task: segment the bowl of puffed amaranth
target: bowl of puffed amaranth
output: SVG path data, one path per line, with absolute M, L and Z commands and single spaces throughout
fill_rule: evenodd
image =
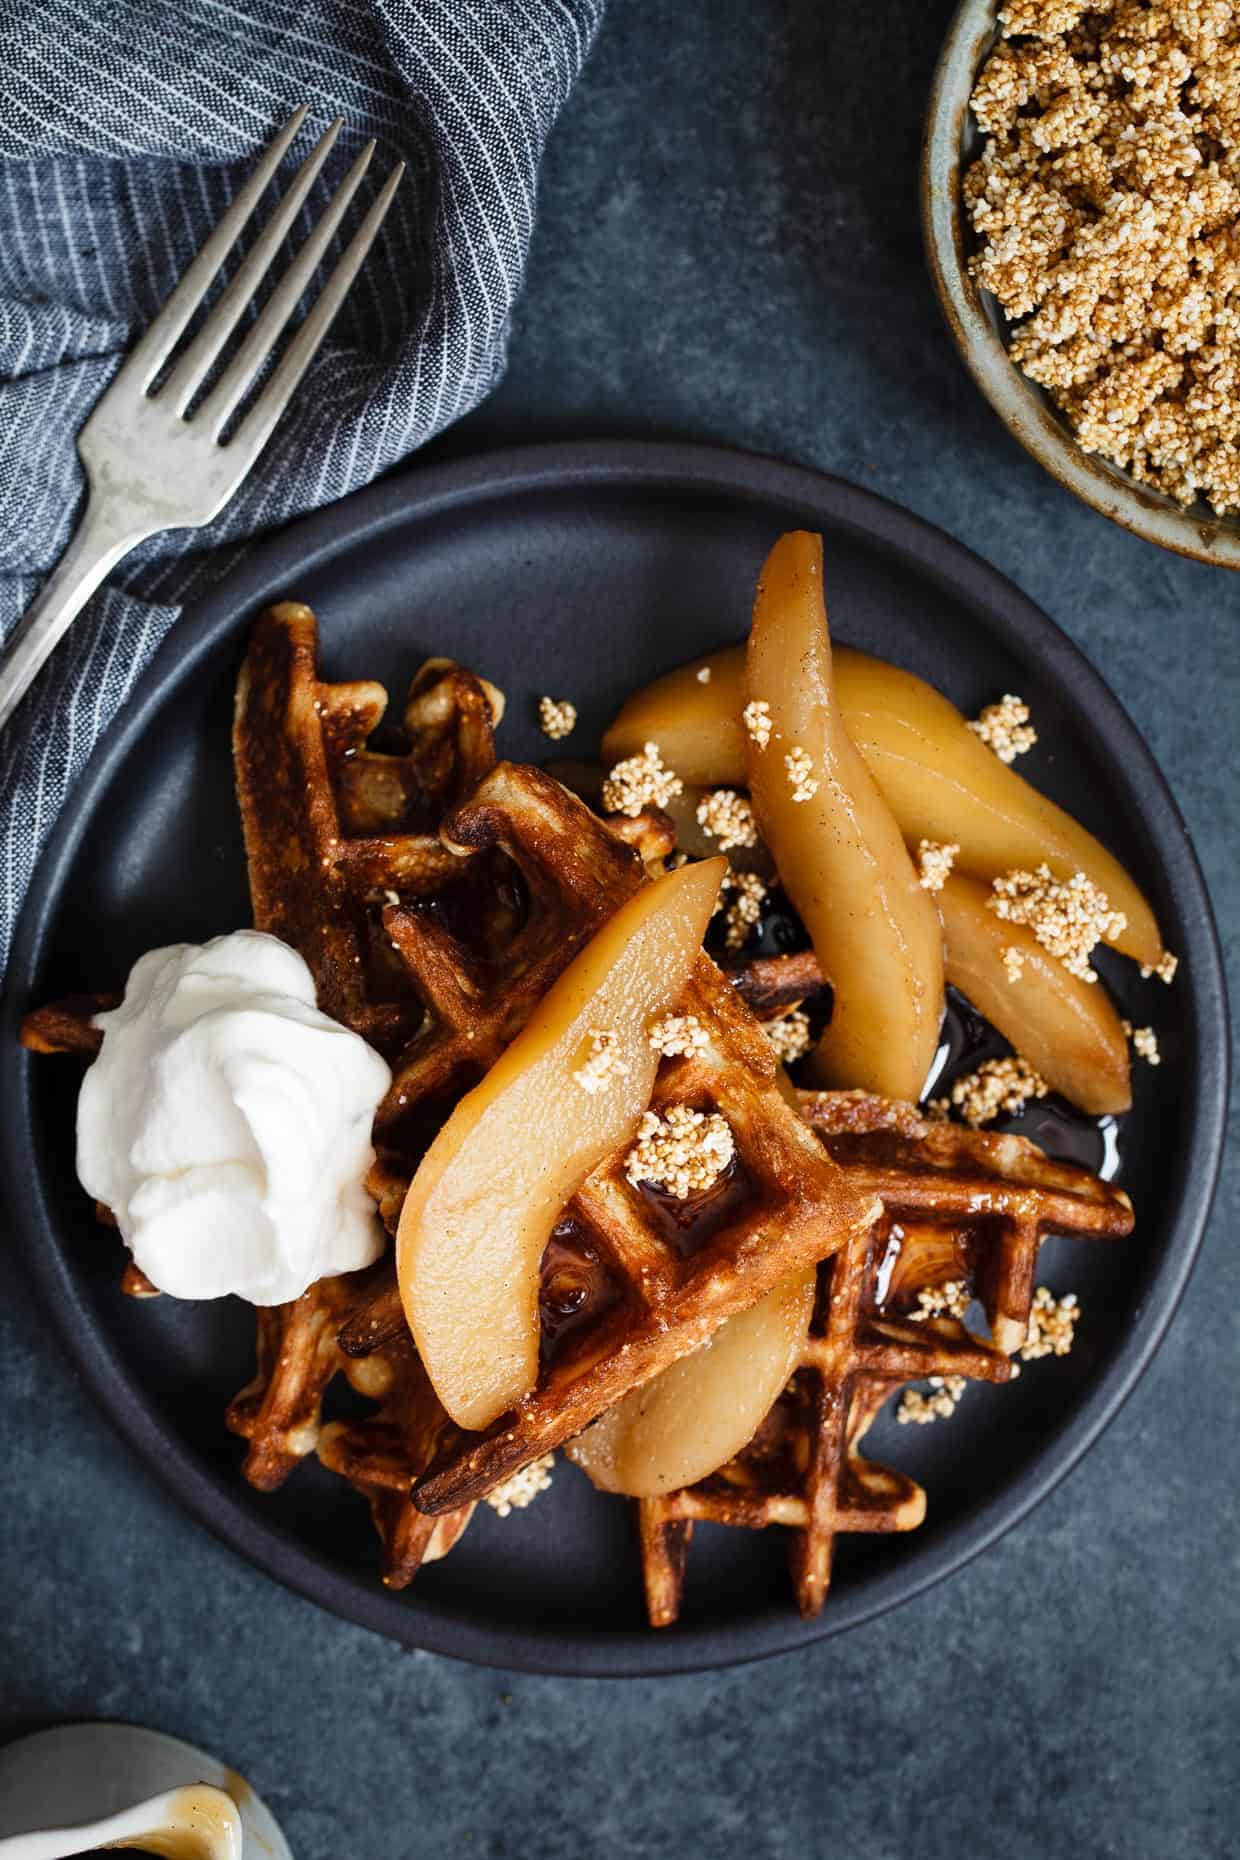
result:
M 1099 511 L 1151 542 L 1213 564 L 1240 568 L 1240 4 L 1225 0 L 962 0 L 949 30 L 935 75 L 923 148 L 922 213 L 928 263 L 947 321 L 969 371 L 1010 431 L 1057 480 Z

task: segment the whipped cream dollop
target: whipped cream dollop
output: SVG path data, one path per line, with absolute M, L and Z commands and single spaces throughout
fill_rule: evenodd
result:
M 84 1189 L 111 1210 L 138 1266 L 159 1289 L 176 1297 L 202 1299 L 234 1293 L 260 1306 L 290 1301 L 321 1276 L 362 1268 L 380 1257 L 385 1239 L 363 1182 L 373 1157 L 371 1119 L 391 1080 L 388 1065 L 362 1038 L 318 1010 L 312 973 L 297 952 L 270 935 L 240 930 L 200 946 L 176 945 L 151 951 L 134 964 L 121 1006 L 95 1018 L 104 1040 L 82 1084 L 77 1117 L 77 1170 Z

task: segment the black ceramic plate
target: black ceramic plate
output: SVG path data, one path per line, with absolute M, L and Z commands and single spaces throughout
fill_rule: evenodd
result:
M 1009 583 L 946 536 L 858 488 L 752 457 L 679 446 L 615 444 L 530 449 L 409 475 L 353 498 L 272 540 L 174 632 L 96 754 L 67 808 L 28 899 L 10 969 L 0 1054 L 1 1129 L 16 1232 L 76 1360 L 120 1428 L 194 1514 L 275 1576 L 339 1613 L 410 1644 L 499 1665 L 595 1675 L 685 1670 L 770 1654 L 853 1625 L 952 1571 L 1027 1512 L 1089 1446 L 1141 1373 L 1174 1310 L 1201 1234 L 1220 1151 L 1225 1082 L 1223 986 L 1207 896 L 1179 814 L 1141 739 L 1107 688 L 1060 631 Z M 234 1300 L 206 1306 L 126 1300 L 118 1290 L 121 1247 L 97 1226 L 73 1176 L 73 1118 L 78 1069 L 71 1061 L 32 1060 L 15 1045 L 18 1014 L 58 993 L 117 986 L 141 951 L 172 940 L 200 940 L 248 921 L 245 873 L 231 786 L 228 733 L 232 687 L 252 615 L 274 597 L 299 596 L 320 615 L 328 677 L 378 676 L 397 694 L 424 655 L 444 652 L 480 669 L 509 694 L 501 745 L 515 759 L 547 755 L 533 711 L 539 693 L 571 696 L 581 713 L 572 748 L 586 754 L 627 691 L 657 672 L 745 633 L 757 569 L 776 534 L 795 525 L 824 530 L 834 633 L 929 677 L 969 712 L 1009 690 L 1032 702 L 1041 742 L 1021 768 L 1115 847 L 1149 892 L 1182 968 L 1170 995 L 1119 963 L 1121 1011 L 1161 1026 L 1162 1069 L 1137 1068 L 1138 1101 L 1124 1137 L 1122 1175 L 1140 1214 L 1131 1243 L 1049 1243 L 1042 1273 L 1057 1290 L 1078 1289 L 1085 1313 L 1071 1357 L 1036 1363 L 1009 1389 L 972 1388 L 950 1426 L 915 1429 L 880 1420 L 870 1446 L 927 1485 L 929 1521 L 908 1537 L 842 1540 L 831 1596 L 819 1621 L 802 1623 L 792 1604 L 779 1534 L 698 1528 L 680 1625 L 657 1634 L 645 1628 L 633 1514 L 561 1461 L 551 1493 L 503 1522 L 483 1506 L 459 1547 L 400 1596 L 383 1591 L 364 1503 L 313 1463 L 266 1498 L 245 1487 L 222 1411 L 252 1370 L 253 1315 Z

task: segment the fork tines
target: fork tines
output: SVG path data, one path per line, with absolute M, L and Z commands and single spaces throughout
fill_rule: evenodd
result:
M 203 324 L 153 396 L 183 418 L 267 274 L 345 125 L 336 117 L 294 175 L 267 224 Z M 148 395 L 253 215 L 260 200 L 305 121 L 308 106 L 302 104 L 283 127 L 155 319 L 126 360 L 113 385 Z M 324 257 L 371 162 L 377 143 L 367 141 L 224 371 L 194 414 L 217 440 L 257 378 Z M 253 455 L 261 448 L 312 359 L 377 234 L 405 167 L 396 165 L 247 418 L 245 439 Z

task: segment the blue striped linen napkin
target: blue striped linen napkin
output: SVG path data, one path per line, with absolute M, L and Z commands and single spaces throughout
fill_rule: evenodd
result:
M 31 873 L 60 806 L 96 741 L 180 611 L 259 533 L 367 483 L 477 404 L 503 373 L 509 319 L 528 253 L 541 153 L 600 24 L 603 0 L 107 0 L 0 0 L 0 639 L 8 635 L 67 541 L 83 498 L 74 438 L 127 348 L 150 321 L 278 125 L 304 100 L 312 114 L 286 162 L 292 168 L 335 114 L 348 125 L 292 236 L 297 244 L 364 139 L 377 137 L 376 176 L 402 157 L 410 166 L 381 235 L 314 365 L 247 484 L 210 529 L 157 537 L 125 561 L 80 616 L 0 740 L 0 971 Z

